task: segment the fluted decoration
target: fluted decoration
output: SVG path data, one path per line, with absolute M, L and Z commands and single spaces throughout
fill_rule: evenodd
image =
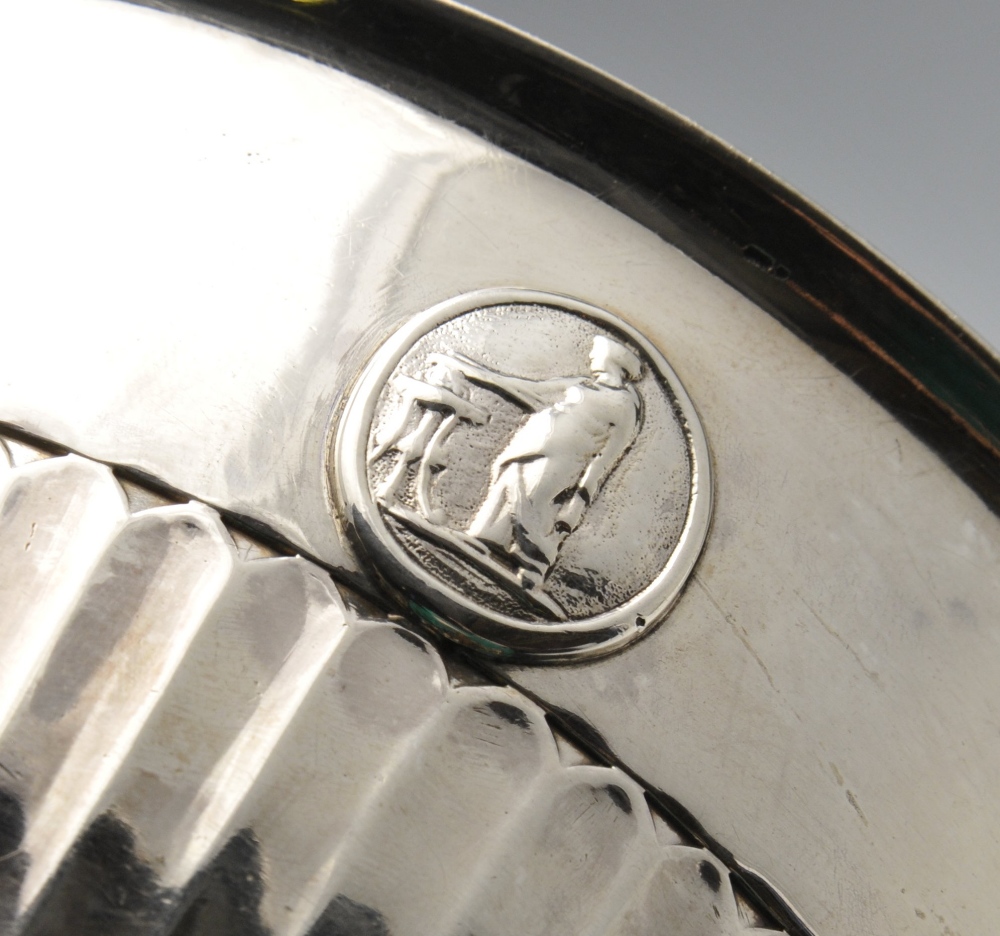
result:
M 4 936 L 328 936 L 332 934 L 577 936 L 671 932 L 677 936 L 732 936 L 745 931 L 726 868 L 705 849 L 659 842 L 642 789 L 618 769 L 562 760 L 543 711 L 511 688 L 454 685 L 438 652 L 422 638 L 392 621 L 355 619 L 326 571 L 298 557 L 242 558 L 216 511 L 197 503 L 130 512 L 121 486 L 107 468 L 74 456 L 49 458 L 12 468 L 0 447 L 0 928 Z

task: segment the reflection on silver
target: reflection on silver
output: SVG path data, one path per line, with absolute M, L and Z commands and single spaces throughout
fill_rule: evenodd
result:
M 128 510 L 122 493 L 107 467 L 73 457 L 38 461 L 2 475 L 0 493 L 4 503 L 0 515 L 0 625 L 0 735 L 4 733 L 46 661 L 85 582 L 91 577 L 94 564 L 125 522 Z
M 144 934 L 234 932 L 297 936 L 313 933 L 578 934 L 632 934 L 665 884 L 671 894 L 667 919 L 700 918 L 682 932 L 723 936 L 747 931 L 726 869 L 705 850 L 684 843 L 661 819 L 659 837 L 641 790 L 618 769 L 564 762 L 542 710 L 512 689 L 453 684 L 435 650 L 420 637 L 386 621 L 360 620 L 348 612 L 326 573 L 298 557 L 244 559 L 215 512 L 199 504 L 157 506 L 130 513 L 121 487 L 105 467 L 72 456 L 38 460 L 9 471 L 0 509 L 0 548 L 19 565 L 3 564 L 3 633 L 7 646 L 25 648 L 4 678 L 10 716 L 0 733 L 0 836 L 10 847 L 0 861 L 0 933 Z M 69 586 L 50 599 L 43 572 L 51 567 L 56 542 Z
M 601 654 L 620 647 L 663 617 L 693 566 L 707 530 L 711 498 L 706 444 L 692 405 L 662 355 L 617 316 L 567 297 L 515 289 L 496 289 L 459 297 L 432 309 L 403 328 L 375 355 L 354 391 L 343 416 L 332 475 L 343 513 L 375 567 L 415 600 L 441 615 L 443 631 L 494 653 L 541 660 Z
M 698 567 L 662 625 L 622 652 L 565 666 L 505 666 L 499 675 L 570 718 L 596 750 L 610 751 L 647 784 L 693 813 L 730 867 L 749 867 L 784 896 L 817 936 L 883 932 L 907 936 L 992 932 L 997 911 L 992 880 L 1000 863 L 997 714 L 1000 521 L 962 477 L 850 376 L 866 360 L 868 388 L 883 371 L 839 342 L 848 333 L 813 302 L 815 332 L 837 369 L 779 321 L 655 234 L 586 192 L 409 103 L 334 69 L 225 30 L 111 0 L 7 4 L 0 42 L 6 145 L 1 152 L 4 340 L 0 411 L 3 424 L 116 465 L 264 527 L 369 595 L 389 601 L 367 562 L 360 563 L 330 513 L 327 446 L 357 376 L 384 341 L 416 314 L 452 297 L 514 283 L 609 310 L 664 352 L 696 404 L 713 448 L 715 514 Z M 310 683 L 300 712 L 316 711 L 314 722 L 292 717 L 261 776 L 277 777 L 258 807 L 269 820 L 267 880 L 311 878 L 310 862 L 322 863 L 342 776 L 322 758 L 335 680 Z M 51 653 L 66 612 L 61 575 L 82 584 L 123 522 L 118 492 L 90 476 L 111 512 L 101 518 L 53 487 L 53 508 L 81 521 L 45 535 L 25 515 L 4 550 L 2 613 L 31 582 L 39 605 L 16 653 L 30 667 Z M 55 904 L 67 909 L 63 931 L 81 936 L 79 911 L 94 894 L 162 894 L 143 860 L 132 878 L 99 873 L 96 855 L 128 852 L 129 832 L 100 813 L 69 856 L 77 864 Z M 184 731 L 219 723 L 225 750 L 242 731 L 244 713 L 227 722 L 212 699 L 256 702 L 258 676 L 222 638 L 219 652 L 235 658 L 199 683 Z M 589 535 L 649 436 L 650 396 L 642 389 L 644 426 L 560 552 L 545 585 Z M 197 880 L 210 889 L 246 877 L 260 850 L 237 809 L 223 847 Z M 555 358 L 531 374 L 477 347 L 457 350 L 499 372 L 537 378 L 587 374 L 587 342 L 572 365 Z M 4 884 L 23 866 L 16 809 L 0 803 Z M 746 207 L 734 190 L 701 191 L 737 231 Z M 804 248 L 783 295 L 825 278 Z M 152 801 L 172 773 L 143 770 L 128 782 Z M 244 891 L 218 918 L 240 923 L 257 898 Z M 5 672 L 1 688 L 11 720 L 26 703 Z M 369 3 L 295 9 L 297 23 L 317 12 L 367 11 Z M 647 911 L 666 914 L 664 883 L 653 882 Z M 484 495 L 501 443 L 479 460 Z M 756 173 L 719 148 L 721 172 Z M 573 622 L 546 622 L 537 639 L 549 642 Z M 671 164 L 653 149 L 630 154 L 640 163 Z M 619 549 L 635 540 L 628 524 L 612 531 Z M 235 569 L 262 549 L 240 541 Z M 177 743 L 172 716 L 162 724 L 163 745 Z M 642 189 L 617 194 L 645 212 Z M 885 304 L 864 309 L 864 318 L 885 323 Z M 872 289 L 884 266 L 856 273 Z M 297 840 L 315 857 L 288 862 Z M 133 508 L 164 505 L 128 491 Z M 222 757 L 213 741 L 197 771 Z M 632 521 L 651 524 L 664 508 L 659 505 Z M 358 440 L 362 478 L 370 435 Z M 497 396 L 474 385 L 492 414 Z M 246 803 L 265 788 L 253 779 Z
M 18 901 L 21 912 L 32 907 L 91 817 L 124 761 L 231 571 L 233 550 L 216 517 L 203 507 L 166 507 L 130 517 L 101 557 L 49 648 L 44 668 L 16 674 L 22 700 L 0 738 L 0 760 L 19 781 L 15 786 L 28 820 L 20 849 L 29 860 Z

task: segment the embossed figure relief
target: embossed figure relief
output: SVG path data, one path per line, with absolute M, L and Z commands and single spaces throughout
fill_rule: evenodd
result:
M 451 623 L 504 650 L 543 657 L 598 645 L 605 650 L 652 623 L 671 602 L 700 550 L 709 511 L 707 454 L 694 412 L 675 376 L 658 352 L 610 313 L 561 297 L 509 290 L 463 298 L 433 310 L 397 335 L 378 352 L 361 379 L 342 422 L 335 473 L 344 512 L 365 551 L 388 579 Z
M 591 374 L 535 380 L 501 373 L 459 354 L 430 354 L 424 381 L 402 374 L 392 379 L 399 393 L 399 404 L 388 420 L 385 437 L 377 437 L 368 461 L 370 468 L 390 452 L 397 457 L 391 471 L 375 492 L 382 507 L 417 532 L 438 541 L 482 569 L 500 584 L 514 589 L 560 620 L 569 616 L 557 600 L 545 594 L 544 583 L 564 541 L 579 525 L 606 478 L 632 444 L 640 423 L 643 403 L 633 384 L 641 374 L 640 358 L 621 343 L 600 334 L 594 338 L 590 355 Z M 485 498 L 465 530 L 451 528 L 446 509 L 431 505 L 433 479 L 448 468 L 447 440 L 461 420 L 481 427 L 490 420 L 490 411 L 469 401 L 470 381 L 512 402 L 528 414 L 493 462 Z M 415 468 L 412 483 L 417 512 L 407 505 L 399 490 L 410 466 Z

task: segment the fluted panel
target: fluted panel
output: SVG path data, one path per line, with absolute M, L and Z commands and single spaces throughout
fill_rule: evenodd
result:
M 104 554 L 52 651 L 47 666 L 0 740 L 0 758 L 28 780 L 24 792 L 26 827 L 22 848 L 30 863 L 22 887 L 19 909 L 29 908 L 85 826 L 184 654 L 190 641 L 227 580 L 234 550 L 216 515 L 199 505 L 153 509 L 130 518 Z
M 495 873 L 499 837 L 530 800 L 535 784 L 544 773 L 560 770 L 554 740 L 541 712 L 517 693 L 494 688 L 468 688 L 451 691 L 434 719 L 410 748 L 362 815 L 357 816 L 325 890 L 326 899 L 333 902 L 325 916 L 335 925 L 339 911 L 361 905 L 377 909 L 388 931 L 397 936 L 414 936 L 442 930 L 456 903 L 480 875 Z M 288 931 L 287 936 L 300 936 L 301 928 Z
M 617 770 L 597 767 L 568 767 L 551 776 L 535 794 L 531 805 L 495 857 L 488 874 L 483 875 L 457 923 L 449 931 L 455 935 L 473 933 L 481 936 L 506 933 L 573 936 L 601 929 L 600 922 L 608 913 L 607 904 L 620 889 L 622 873 L 632 864 L 633 852 L 653 843 L 652 823 L 641 795 L 635 795 L 631 781 Z
M 129 515 L 123 491 L 108 469 L 69 455 L 11 468 L 0 449 L 0 640 L 0 698 L 7 712 L 0 737 L 0 934 L 17 936 L 330 936 L 334 934 L 518 934 L 730 936 L 745 931 L 726 868 L 705 849 L 659 844 L 643 791 L 619 769 L 587 765 L 564 766 L 543 711 L 511 688 L 453 685 L 439 653 L 421 637 L 389 620 L 356 620 L 326 572 L 298 557 L 241 558 L 217 513 L 199 504 L 158 507 Z
M 233 831 L 232 820 L 320 670 L 324 667 L 343 632 L 345 613 L 331 582 L 311 565 L 296 557 L 250 561 L 236 568 L 224 592 L 188 650 L 184 661 L 142 732 L 105 805 L 134 831 L 137 850 L 168 889 L 181 888 L 213 857 Z
M 675 846 L 666 848 L 643 883 L 638 886 L 609 931 L 609 936 L 658 936 L 663 933 L 682 933 L 686 936 L 736 936 L 746 930 L 739 917 L 727 870 L 721 863 L 703 849 Z
M 0 473 L 0 678 L 0 738 L 36 678 L 103 551 L 128 517 L 125 497 L 107 467 L 71 456 L 40 461 Z M 9 465 L 4 449 L 1 464 Z
M 385 786 L 418 741 L 419 732 L 441 707 L 447 690 L 447 677 L 439 657 L 422 639 L 390 624 L 354 624 L 331 664 L 305 699 L 240 818 L 240 827 L 252 829 L 271 886 L 261 896 L 261 919 L 275 935 L 290 936 L 307 931 L 331 900 L 331 883 L 360 820 L 369 815 Z

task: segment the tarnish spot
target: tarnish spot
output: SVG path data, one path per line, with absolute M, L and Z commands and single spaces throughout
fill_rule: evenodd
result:
M 426 654 L 429 652 L 427 643 L 417 635 L 403 628 L 396 628 L 395 633 L 401 638 Z
M 520 708 L 514 705 L 500 701 L 491 701 L 488 705 L 489 710 L 506 722 L 527 731 L 530 727 L 530 722 L 525 712 Z
M 623 812 L 627 815 L 631 815 L 633 808 L 631 800 L 625 790 L 615 784 L 610 784 L 605 789 L 613 803 Z
M 717 867 L 712 863 L 706 860 L 702 860 L 699 864 L 698 868 L 700 876 L 712 890 L 714 892 L 718 893 L 721 886 L 721 876 Z

